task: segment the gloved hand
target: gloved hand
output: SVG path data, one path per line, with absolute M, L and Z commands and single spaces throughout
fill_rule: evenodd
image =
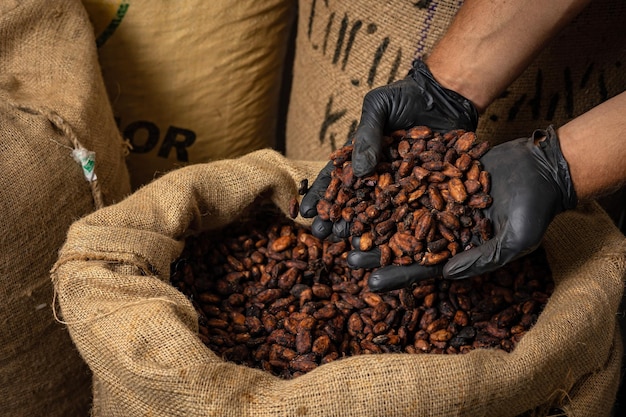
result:
M 381 142 L 382 136 L 396 130 L 405 129 L 418 125 L 429 126 L 433 131 L 444 132 L 456 129 L 475 131 L 478 123 L 478 112 L 470 101 L 453 91 L 443 87 L 436 81 L 423 61 L 415 60 L 406 78 L 385 86 L 379 87 L 368 92 L 363 101 L 361 119 L 354 136 L 354 148 L 352 159 L 354 174 L 358 176 L 365 176 L 372 173 L 379 160 L 382 146 Z M 334 169 L 330 162 L 319 174 L 300 204 L 300 214 L 307 219 L 317 215 L 316 205 L 330 182 L 330 172 Z M 319 238 L 324 238 L 333 233 L 338 236 L 345 237 L 349 235 L 349 224 L 342 220 L 334 224 L 317 218 L 313 221 L 312 233 Z
M 442 265 L 424 267 L 417 264 L 406 266 L 390 266 L 379 269 L 371 274 L 369 281 L 370 290 L 383 291 L 401 288 L 424 279 L 440 276 L 451 279 L 462 279 L 496 270 L 512 260 L 528 254 L 538 247 L 549 224 L 557 214 L 576 206 L 577 199 L 570 175 L 568 165 L 561 152 L 559 138 L 551 125 L 545 130 L 537 130 L 528 138 L 522 138 L 498 145 L 489 150 L 480 160 L 484 167 L 491 175 L 491 194 L 493 201 L 491 206 L 483 210 L 484 215 L 492 221 L 493 237 L 485 242 L 477 242 L 478 246 L 455 255 Z M 348 263 L 352 268 L 366 267 L 371 268 L 379 266 L 380 253 L 376 250 L 368 252 L 353 251 L 348 256 Z

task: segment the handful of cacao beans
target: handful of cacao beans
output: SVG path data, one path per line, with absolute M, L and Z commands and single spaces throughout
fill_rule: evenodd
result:
M 172 264 L 171 283 L 191 300 L 199 316 L 199 337 L 211 350 L 226 360 L 264 370 L 285 379 L 297 377 L 331 361 L 362 354 L 407 353 L 460 354 L 479 348 L 494 348 L 510 351 L 534 323 L 552 292 L 553 282 L 544 253 L 540 250 L 515 261 L 492 273 L 456 281 L 433 279 L 423 281 L 411 287 L 380 294 L 369 291 L 367 284 L 371 270 L 349 268 L 345 259 L 351 247 L 347 238 L 332 242 L 314 237 L 308 228 L 298 225 L 274 209 L 255 211 L 253 218 L 234 223 L 217 233 L 206 233 L 187 238 L 185 247 L 179 259 Z
M 440 134 L 425 126 L 417 126 L 407 130 L 396 131 L 383 139 L 383 155 L 373 174 L 360 178 L 354 176 L 351 159 L 353 145 L 347 145 L 333 152 L 330 157 L 335 167 L 328 187 L 317 205 L 317 215 L 323 220 L 338 221 L 342 219 L 351 224 L 350 235 L 360 237 L 358 249 L 366 252 L 377 246 L 381 253 L 380 265 L 408 265 L 416 262 L 426 266 L 443 262 L 460 251 L 469 249 L 477 243 L 487 241 L 492 235 L 490 219 L 484 217 L 482 210 L 491 204 L 489 173 L 484 170 L 479 160 L 489 148 L 488 142 L 479 141 L 474 132 L 455 130 Z

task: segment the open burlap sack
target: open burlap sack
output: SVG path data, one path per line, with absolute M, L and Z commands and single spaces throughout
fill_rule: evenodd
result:
M 52 307 L 53 290 L 49 272 L 66 237 L 69 226 L 77 219 L 104 205 L 118 201 L 130 193 L 130 183 L 125 165 L 123 143 L 116 127 L 99 69 L 92 30 L 86 13 L 79 0 L 26 0 L 0 2 L 0 212 L 2 216 L 0 231 L 1 250 L 0 255 L 0 415 L 13 417 L 28 416 L 62 417 L 88 415 L 91 401 L 91 377 L 89 369 L 76 350 L 65 327 L 55 320 Z
M 372 89 L 405 77 L 414 58 L 427 56 L 446 30 L 463 2 L 458 0 L 407 1 L 383 2 L 376 0 L 361 0 L 349 1 L 330 0 L 326 1 L 299 1 L 299 10 L 292 85 L 286 127 L 286 156 L 298 160 L 327 159 L 331 151 L 344 144 L 357 127 L 364 95 Z M 626 15 L 626 2 L 619 0 L 595 0 L 577 18 L 552 40 L 513 84 L 488 107 L 480 119 L 477 132 L 480 137 L 494 144 L 529 135 L 535 128 L 544 128 L 550 124 L 559 126 L 626 89 L 626 79 L 623 64 L 626 60 L 626 26 L 623 22 Z
M 122 134 L 133 145 L 127 162 L 134 189 L 169 170 L 190 164 L 240 156 L 251 151 L 275 146 L 282 76 L 290 30 L 294 23 L 297 3 L 293 0 L 188 0 L 180 1 L 148 0 L 82 0 L 93 23 L 104 80 Z
M 119 204 L 102 209 L 73 223 L 52 275 L 60 311 L 76 345 L 94 373 L 94 415 L 119 416 L 416 416 L 516 416 L 528 410 L 539 410 L 536 415 L 544 415 L 549 405 L 560 405 L 571 416 L 608 416 L 617 388 L 622 350 L 616 319 L 626 268 L 624 237 L 596 204 L 583 205 L 579 210 L 560 215 L 549 228 L 544 244 L 557 285 L 542 315 L 512 353 L 495 350 L 475 350 L 465 355 L 420 355 L 398 354 L 364 355 L 331 362 L 292 380 L 282 380 L 263 371 L 225 362 L 203 345 L 198 336 L 197 316 L 190 302 L 169 283 L 170 265 L 183 250 L 185 236 L 202 230 L 219 229 L 251 208 L 260 196 L 271 199 L 285 213 L 301 179 L 314 177 L 323 165 L 290 160 L 271 150 L 261 150 L 237 159 L 185 167 L 170 173 L 141 188 Z

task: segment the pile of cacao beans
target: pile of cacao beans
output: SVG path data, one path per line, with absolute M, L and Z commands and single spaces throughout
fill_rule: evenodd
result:
M 317 214 L 321 219 L 336 222 L 342 219 L 350 225 L 350 235 L 360 237 L 358 250 L 368 251 L 374 247 L 380 249 L 380 265 L 384 266 L 392 264 L 407 265 L 417 262 L 423 265 L 440 264 L 457 253 L 489 239 L 492 233 L 490 220 L 481 212 L 493 202 L 490 193 L 490 175 L 482 166 L 479 159 L 489 150 L 489 143 L 478 139 L 474 131 L 454 130 L 441 134 L 425 126 L 416 126 L 407 130 L 399 130 L 383 138 L 381 157 L 373 173 L 365 177 L 355 177 L 351 161 L 353 145 L 347 145 L 334 151 L 330 157 L 334 165 L 329 185 L 317 205 Z
M 183 253 L 172 265 L 171 283 L 191 300 L 199 315 L 199 337 L 214 352 L 229 361 L 264 370 L 285 379 L 294 378 L 329 362 L 350 356 L 391 352 L 411 354 L 462 354 L 477 348 L 493 348 L 511 351 L 536 320 L 552 292 L 553 283 L 545 255 L 541 249 L 492 273 L 457 281 L 433 279 L 423 281 L 409 288 L 381 293 L 370 292 L 367 285 L 371 270 L 348 268 L 346 258 L 351 247 L 348 239 L 333 241 L 316 239 L 307 228 L 297 224 L 273 208 L 259 208 L 248 218 L 232 224 L 217 233 L 206 233 L 187 238 Z
M 356 178 L 352 168 L 352 145 L 347 145 L 331 153 L 333 168 L 329 185 L 317 206 L 318 216 L 324 220 L 348 222 L 352 236 L 359 237 L 357 249 L 352 247 L 350 238 L 321 240 L 312 235 L 309 229 L 288 219 L 273 206 L 260 206 L 244 220 L 234 223 L 217 233 L 188 237 L 183 254 L 172 266 L 172 283 L 191 300 L 199 315 L 200 338 L 214 352 L 227 360 L 261 369 L 286 379 L 294 378 L 329 362 L 360 354 L 405 353 L 463 354 L 477 348 L 497 348 L 510 352 L 535 322 L 552 292 L 553 280 L 543 252 L 538 250 L 494 272 L 462 280 L 427 279 L 407 288 L 380 293 L 369 291 L 368 280 L 373 270 L 349 268 L 346 260 L 350 250 L 380 248 L 380 265 L 436 264 L 491 238 L 491 224 L 481 211 L 491 204 L 489 173 L 483 169 L 479 159 L 489 148 L 488 142 L 479 142 L 473 132 L 455 130 L 440 134 L 424 126 L 417 126 L 407 130 L 397 131 L 383 139 L 381 159 L 371 175 Z M 298 215 L 298 201 L 293 198 L 288 212 L 293 219 Z M 299 192 L 305 194 L 307 185 L 301 184 Z

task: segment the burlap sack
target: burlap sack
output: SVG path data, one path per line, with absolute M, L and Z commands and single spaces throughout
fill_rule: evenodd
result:
M 413 59 L 427 55 L 446 30 L 463 1 L 453 0 L 409 1 L 380 2 L 376 0 L 330 1 L 300 1 L 292 85 L 286 127 L 286 155 L 292 159 L 327 160 L 331 151 L 344 144 L 356 128 L 365 94 L 372 89 L 405 77 Z M 584 12 L 550 43 L 519 78 L 481 116 L 477 132 L 479 136 L 495 145 L 503 141 L 528 136 L 535 128 L 544 128 L 550 124 L 561 125 L 614 95 L 626 90 L 626 80 L 622 65 L 626 60 L 626 26 L 623 22 L 626 15 L 626 3 L 620 0 L 600 0 L 591 2 Z
M 169 283 L 170 264 L 181 254 L 185 236 L 202 230 L 219 229 L 252 208 L 259 195 L 269 198 L 285 213 L 301 179 L 314 177 L 324 162 L 295 162 L 267 149 L 240 158 L 181 168 L 152 182 L 118 204 L 103 209 L 74 223 L 52 274 L 60 310 L 79 351 L 94 373 L 94 415 L 119 416 L 409 416 L 516 416 L 528 410 L 538 410 L 536 415 L 544 415 L 549 405 L 559 405 L 571 416 L 608 416 L 617 388 L 622 348 L 616 317 L 626 269 L 626 240 L 595 202 L 557 217 L 547 233 L 544 244 L 557 286 L 542 315 L 511 354 L 498 350 L 476 350 L 464 355 L 420 355 L 398 354 L 364 355 L 332 362 L 294 380 L 282 380 L 260 370 L 225 362 L 203 345 L 198 336 L 197 316 L 190 302 Z
M 295 22 L 296 3 L 292 0 L 195 0 L 175 1 L 153 0 L 82 0 L 92 19 L 97 40 L 99 57 L 108 93 L 121 131 L 133 146 L 128 162 L 133 189 L 174 168 L 189 164 L 239 156 L 251 151 L 275 145 L 281 81 L 290 29 Z
M 76 350 L 65 327 L 53 318 L 53 291 L 49 273 L 72 222 L 106 204 L 119 201 L 131 191 L 125 163 L 123 144 L 114 121 L 98 65 L 93 34 L 87 15 L 79 0 L 26 0 L 0 2 L 0 214 L 0 238 L 2 250 L 0 254 L 0 416 L 86 416 L 91 404 L 91 376 L 88 368 Z M 95 152 L 95 166 L 91 157 L 86 151 Z M 82 164 L 74 157 L 86 156 Z

